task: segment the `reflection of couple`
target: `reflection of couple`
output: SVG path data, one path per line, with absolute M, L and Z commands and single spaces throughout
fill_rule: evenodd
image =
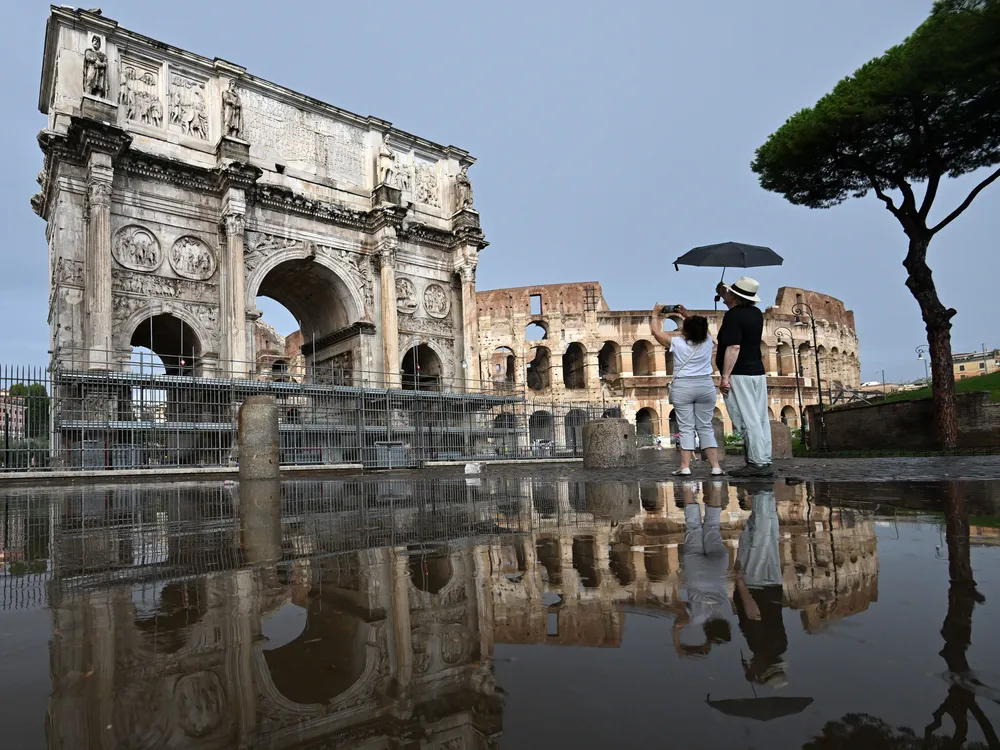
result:
M 719 481 L 705 483 L 704 518 L 696 496 L 698 483 L 685 482 L 680 487 L 685 516 L 685 534 L 682 562 L 683 578 L 687 593 L 684 609 L 675 621 L 673 638 L 675 649 L 680 655 L 706 655 L 714 645 L 731 641 L 730 619 L 734 608 L 752 657 L 743 665 L 747 681 L 779 687 L 787 683 L 787 666 L 782 657 L 788 646 L 782 618 L 782 581 L 779 548 L 779 525 L 773 488 L 758 486 L 740 492 L 741 507 L 750 509 L 751 513 L 740 536 L 734 572 L 736 583 L 732 604 L 728 595 L 729 554 L 721 535 L 721 513 L 726 504 L 726 483 Z M 705 640 L 700 646 L 681 643 L 681 630 L 690 625 L 701 626 Z

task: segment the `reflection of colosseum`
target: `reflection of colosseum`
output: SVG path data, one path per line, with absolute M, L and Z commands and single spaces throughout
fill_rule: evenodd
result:
M 669 615 L 683 585 L 681 548 L 684 521 L 671 484 L 548 483 L 495 479 L 478 485 L 455 482 L 342 481 L 286 483 L 281 490 L 282 517 L 269 513 L 285 562 L 240 568 L 264 537 L 247 536 L 247 500 L 214 486 L 138 494 L 132 488 L 68 490 L 52 520 L 54 578 L 49 591 L 53 623 L 49 749 L 87 747 L 200 748 L 245 747 L 297 748 L 410 746 L 424 748 L 495 748 L 504 702 L 494 683 L 491 663 L 495 643 L 616 646 L 621 642 L 626 606 Z M 877 599 L 878 557 L 872 517 L 813 504 L 809 488 L 777 487 L 785 606 L 798 610 L 807 633 L 864 609 Z M 723 536 L 733 553 L 749 513 L 739 507 L 736 491 L 726 486 Z
M 526 385 L 538 403 L 552 405 L 535 407 L 532 420 L 533 437 L 568 444 L 580 415 L 572 407 L 584 404 L 619 410 L 647 434 L 667 434 L 671 407 L 667 400 L 667 387 L 672 375 L 672 357 L 651 337 L 648 311 L 611 311 L 595 281 L 477 292 L 482 378 L 499 386 Z M 817 318 L 818 349 L 824 394 L 860 385 L 858 346 L 853 313 L 831 296 L 785 286 L 778 290 L 774 305 L 765 309 L 765 332 L 762 351 L 769 377 L 770 415 L 794 427 L 800 424 L 794 374 L 801 367 L 803 405 L 817 403 L 816 365 L 810 330 L 791 313 L 797 301 L 810 304 Z M 724 311 L 696 311 L 709 318 L 713 334 L 717 331 Z M 717 415 L 732 429 L 720 397 Z

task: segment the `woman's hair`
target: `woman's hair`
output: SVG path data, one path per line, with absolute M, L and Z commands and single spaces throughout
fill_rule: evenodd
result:
M 687 318 L 683 321 L 682 330 L 683 337 L 690 343 L 695 345 L 703 343 L 708 338 L 708 319 L 702 316 L 692 316 Z

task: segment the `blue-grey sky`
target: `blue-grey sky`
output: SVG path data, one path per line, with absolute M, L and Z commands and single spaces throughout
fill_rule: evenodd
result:
M 480 257 L 479 288 L 598 279 L 613 309 L 649 308 L 655 301 L 709 307 L 717 272 L 711 269 L 672 269 L 671 260 L 692 246 L 731 239 L 770 245 L 786 258 L 784 267 L 755 271 L 768 299 L 780 285 L 802 286 L 835 295 L 855 311 L 861 344 L 862 380 L 923 377 L 913 349 L 926 339 L 916 303 L 904 286 L 905 239 L 897 223 L 872 196 L 824 211 L 795 207 L 761 189 L 749 167 L 755 148 L 794 111 L 812 104 L 846 74 L 906 36 L 926 15 L 932 0 L 843 0 L 833 3 L 780 0 L 695 2 L 477 2 L 281 3 L 174 0 L 168 4 L 103 0 L 103 13 L 128 28 L 194 52 L 243 64 L 254 74 L 359 113 L 376 115 L 429 139 L 466 148 L 480 160 L 470 171 L 489 246 Z M 48 343 L 45 225 L 28 208 L 42 158 L 34 137 L 46 122 L 36 107 L 47 3 L 23 0 L 8 6 L 0 78 L 4 114 L 0 119 L 7 167 L 0 194 L 5 240 L 0 278 L 0 312 L 7 325 L 0 357 L 4 363 L 45 363 Z M 952 340 L 956 352 L 1000 345 L 995 326 L 1000 185 L 994 185 L 931 245 L 930 260 L 943 301 L 958 309 Z M 949 182 L 938 195 L 936 216 L 950 211 L 976 182 L 975 176 Z

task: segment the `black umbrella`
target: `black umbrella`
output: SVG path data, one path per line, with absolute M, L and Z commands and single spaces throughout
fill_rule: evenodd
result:
M 767 247 L 735 242 L 726 242 L 717 244 L 697 247 L 677 258 L 674 263 L 675 269 L 679 271 L 679 265 L 685 265 L 705 267 L 720 267 L 724 269 L 723 276 L 726 268 L 731 267 L 744 268 L 779 265 L 783 264 L 783 258 L 771 249 Z
M 706 701 L 710 706 L 730 716 L 765 721 L 776 719 L 802 712 L 813 702 L 813 698 L 805 697 L 770 697 L 746 699 L 732 699 L 712 701 L 708 696 Z

